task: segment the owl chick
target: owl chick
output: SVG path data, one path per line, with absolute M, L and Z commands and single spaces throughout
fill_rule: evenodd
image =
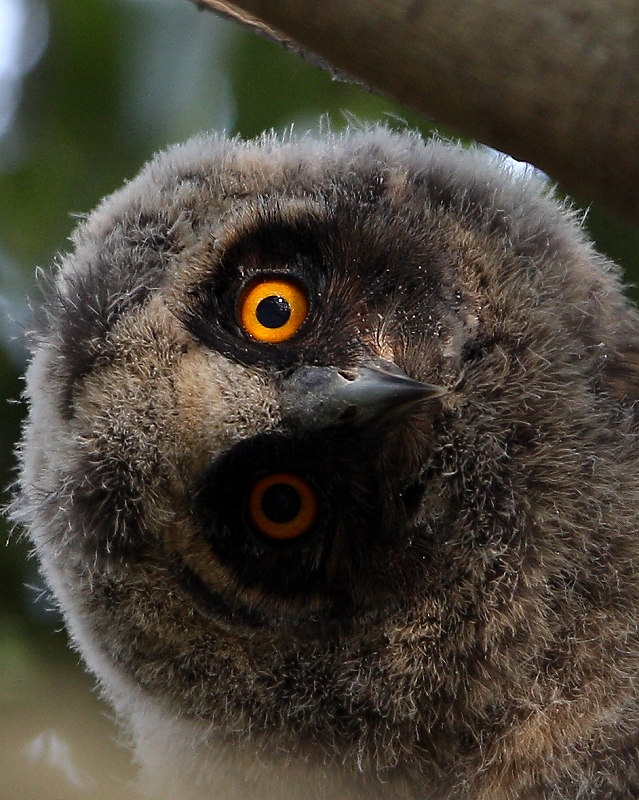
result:
M 199 137 L 160 155 L 81 223 L 39 313 L 27 383 L 30 412 L 20 449 L 21 478 L 12 516 L 26 527 L 76 645 L 133 739 L 143 784 L 151 797 L 284 800 L 618 800 L 639 796 L 639 319 L 621 293 L 618 270 L 595 252 L 571 212 L 535 177 L 511 174 L 507 166 L 477 151 L 377 129 L 324 138 L 233 140 Z

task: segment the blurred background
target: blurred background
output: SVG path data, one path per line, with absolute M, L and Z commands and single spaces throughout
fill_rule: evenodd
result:
M 394 127 L 418 127 L 427 135 L 430 126 L 417 116 L 356 86 L 336 81 L 278 47 L 182 0 L 0 0 L 0 487 L 8 487 L 16 475 L 12 451 L 25 410 L 19 399 L 27 353 L 21 336 L 29 321 L 28 298 L 37 299 L 34 276 L 37 267 L 46 268 L 65 246 L 76 215 L 89 211 L 102 197 L 133 176 L 154 151 L 205 129 L 251 137 L 271 128 L 318 129 L 324 116 L 335 130 L 344 127 L 351 116 L 361 120 L 383 120 Z M 133 771 L 106 706 L 102 705 L 68 644 L 57 613 L 52 611 L 25 543 L 0 520 L 0 800 L 111 800 L 134 797 Z M 602 250 L 623 264 L 629 285 L 639 281 L 639 238 L 636 232 L 593 206 L 587 224 Z

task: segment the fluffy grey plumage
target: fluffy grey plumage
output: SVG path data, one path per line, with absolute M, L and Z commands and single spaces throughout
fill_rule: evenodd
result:
M 133 736 L 147 791 L 154 797 L 239 799 L 620 800 L 639 795 L 639 557 L 638 318 L 622 295 L 616 268 L 594 252 L 574 217 L 533 178 L 517 176 L 481 153 L 378 130 L 322 140 L 240 142 L 200 137 L 160 155 L 80 225 L 40 313 L 27 391 L 31 407 L 21 448 L 22 474 L 12 516 L 26 526 L 76 644 Z M 251 503 L 257 480 L 284 472 L 301 478 L 315 499 L 317 514 L 300 536 L 281 542 L 256 529 Z M 240 317 L 251 287 L 270 277 L 292 281 L 308 300 L 299 328 L 278 344 L 253 337 Z M 397 400 L 379 381 L 412 386 L 416 397 Z M 358 400 L 334 405 L 355 386 Z M 376 395 L 371 402 L 366 382 L 372 374 Z

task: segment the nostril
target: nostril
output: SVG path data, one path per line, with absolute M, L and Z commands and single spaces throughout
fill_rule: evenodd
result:
M 353 381 L 357 379 L 358 373 L 353 369 L 350 370 L 346 369 L 337 369 L 337 372 L 340 376 L 349 381 Z

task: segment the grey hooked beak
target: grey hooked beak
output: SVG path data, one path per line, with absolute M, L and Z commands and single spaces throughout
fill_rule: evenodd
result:
M 320 429 L 342 423 L 360 423 L 379 418 L 394 410 L 403 409 L 421 401 L 440 397 L 448 392 L 445 388 L 411 379 L 391 362 L 382 362 L 384 368 L 364 367 L 342 370 L 332 367 L 302 366 L 282 382 L 283 397 L 281 406 L 283 419 L 305 429 Z

